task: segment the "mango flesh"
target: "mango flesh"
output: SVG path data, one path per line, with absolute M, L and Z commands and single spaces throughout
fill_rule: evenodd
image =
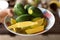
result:
M 15 24 L 16 22 L 16 20 L 12 18 L 11 19 L 11 24 Z
M 41 26 L 37 27 L 30 29 L 25 30 L 25 31 L 27 34 L 31 34 L 43 31 L 44 30 L 44 26 Z
M 43 24 L 45 19 L 43 18 L 38 18 L 40 17 L 36 18 L 31 21 L 36 22 L 38 23 L 38 25 L 42 25 Z
M 19 22 L 15 24 L 8 27 L 9 29 L 12 28 L 23 28 L 28 27 L 34 25 L 38 24 L 37 23 L 37 22 L 26 21 L 24 22 Z

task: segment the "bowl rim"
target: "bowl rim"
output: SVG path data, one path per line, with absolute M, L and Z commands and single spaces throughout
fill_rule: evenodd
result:
M 44 32 L 39 32 L 35 34 L 20 34 L 12 31 L 8 29 L 5 23 L 5 21 L 8 16 L 8 14 L 5 18 L 4 21 L 4 25 L 6 29 L 12 33 L 17 34 L 15 35 L 27 36 L 34 36 L 45 33 L 46 32 L 51 29 L 54 25 L 55 21 L 55 18 L 53 14 L 52 15 L 52 11 L 51 13 L 50 11 L 46 9 L 46 11 L 47 11 L 53 16 L 54 20 L 53 25 L 50 26 L 52 27 L 47 30 L 42 31 Z M 40 8 L 43 9 L 45 8 Z

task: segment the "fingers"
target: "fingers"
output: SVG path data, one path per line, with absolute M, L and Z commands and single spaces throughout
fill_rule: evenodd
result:
M 13 9 L 6 9 L 2 11 L 0 11 L 0 17 L 4 17 L 8 15 L 8 16 L 12 17 L 10 16 L 13 16 Z
M 10 17 L 14 16 L 13 15 L 13 10 L 11 9 L 6 9 L 2 11 L 0 11 L 0 22 L 3 23 L 4 22 L 4 18 L 8 15 Z
M 7 15 L 11 17 L 13 16 L 12 9 L 6 9 L 2 11 L 1 10 L 1 15 L 3 15 L 3 17 L 7 16 Z
M 12 9 L 9 9 L 7 10 L 8 16 L 12 17 L 13 15 Z

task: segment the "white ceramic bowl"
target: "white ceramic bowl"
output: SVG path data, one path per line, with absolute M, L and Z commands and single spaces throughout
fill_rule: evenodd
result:
M 41 32 L 34 34 L 29 34 L 31 35 L 25 34 L 20 34 L 12 31 L 8 29 L 6 23 L 6 19 L 8 19 L 8 17 L 5 17 L 4 24 L 6 29 L 11 32 L 18 35 L 25 36 L 33 36 L 41 34 L 46 32 L 52 28 L 55 22 L 55 18 L 53 14 L 48 10 L 42 8 L 38 8 L 43 12 L 43 14 L 48 20 L 48 24 L 43 32 Z

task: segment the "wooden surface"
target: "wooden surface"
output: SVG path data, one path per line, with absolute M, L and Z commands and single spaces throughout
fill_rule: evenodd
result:
M 53 34 L 49 35 L 41 35 L 28 37 L 24 36 L 26 37 L 20 36 L 18 36 L 12 37 L 8 35 L 0 35 L 0 40 L 60 40 L 60 35 L 59 34 L 55 35 L 57 34 Z

